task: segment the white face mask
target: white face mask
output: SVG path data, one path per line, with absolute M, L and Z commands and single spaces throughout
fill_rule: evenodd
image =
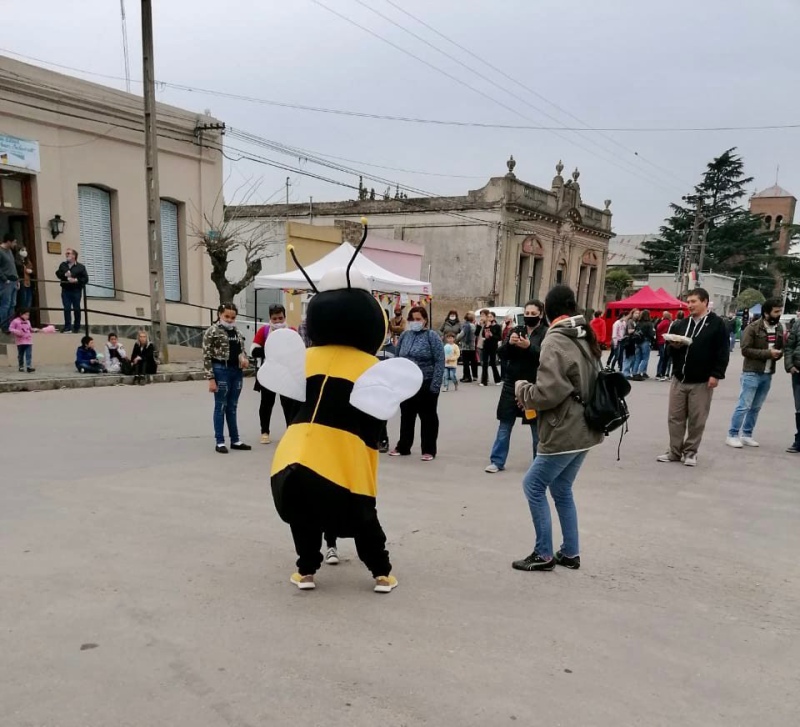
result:
M 281 322 L 283 323 L 270 323 L 270 328 L 273 330 L 282 329 L 286 327 L 286 322 Z
M 219 321 L 219 325 L 220 325 L 224 328 L 229 330 L 235 328 L 235 323 L 230 323 L 220 319 Z
M 413 332 L 417 332 L 422 331 L 424 327 L 424 323 L 419 321 L 413 321 L 409 323 L 409 330 Z

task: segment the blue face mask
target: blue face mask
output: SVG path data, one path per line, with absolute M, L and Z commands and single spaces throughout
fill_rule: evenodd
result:
M 413 332 L 418 332 L 422 331 L 424 327 L 424 323 L 419 321 L 413 321 L 409 323 L 409 330 Z

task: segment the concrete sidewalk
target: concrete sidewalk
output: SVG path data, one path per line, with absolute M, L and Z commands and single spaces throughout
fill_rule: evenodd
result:
M 128 385 L 133 385 L 133 376 L 125 376 L 118 374 L 79 374 L 74 366 L 62 365 L 47 365 L 37 369 L 32 373 L 20 373 L 16 368 L 0 367 L 0 393 L 35 392 L 62 389 L 102 387 Z M 198 362 L 183 363 L 165 364 L 159 367 L 159 372 L 151 377 L 153 383 L 182 382 L 203 379 L 202 365 Z

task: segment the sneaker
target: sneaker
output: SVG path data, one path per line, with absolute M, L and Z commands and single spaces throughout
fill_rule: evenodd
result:
M 502 471 L 502 469 L 496 465 L 492 463 L 486 467 L 484 471 L 487 473 L 491 473 L 493 474 Z
M 381 576 L 376 578 L 375 581 L 374 592 L 379 593 L 388 593 L 398 586 L 398 581 L 394 576 L 390 575 L 388 576 Z
M 742 442 L 738 437 L 732 436 L 728 436 L 725 441 L 726 445 L 733 448 L 741 448 L 744 446 Z
M 501 386 L 503 385 L 502 382 L 497 382 L 496 381 L 495 386 Z
M 479 382 L 479 386 L 484 387 L 488 385 L 481 383 L 480 384 Z
M 223 444 L 217 444 L 215 448 L 216 452 L 221 454 L 225 454 L 229 453 L 229 451 L 227 447 Z
M 456 383 L 458 382 L 454 383 L 454 387 L 455 391 L 458 391 L 458 383 Z
M 560 550 L 555 554 L 554 558 L 557 564 L 567 568 L 576 570 L 580 568 L 580 555 L 572 557 L 564 555 Z
M 426 462 L 433 461 L 435 457 L 433 456 L 435 455 L 427 454 L 423 454 L 421 457 L 421 461 Z
M 240 441 L 232 444 L 230 449 L 240 451 L 249 451 L 253 448 L 249 445 Z
M 24 371 L 24 367 L 20 366 L 19 368 L 18 366 L 18 372 L 23 373 Z
M 442 389 L 443 394 L 444 393 L 446 393 L 450 390 L 446 387 Z
M 526 571 L 551 571 L 555 568 L 556 562 L 555 558 L 545 559 L 535 551 L 532 554 L 523 559 L 511 562 L 514 569 Z
M 644 381 L 644 379 L 642 375 L 638 374 L 635 374 L 630 377 L 630 380 L 639 382 Z
M 682 461 L 673 457 L 668 453 L 664 454 L 660 455 L 656 458 L 656 461 L 665 463 L 670 462 L 677 462 Z
M 384 454 L 389 452 L 389 441 L 385 441 L 380 443 L 378 449 L 379 453 L 380 453 Z
M 340 563 L 338 552 L 336 547 L 332 547 L 327 550 L 325 557 L 325 562 L 329 565 L 336 565 Z
M 761 445 L 751 437 L 742 437 L 741 442 L 744 446 L 751 447 L 758 447 Z
M 682 463 L 686 466 L 693 467 L 697 465 L 697 459 L 696 455 L 685 455 Z
M 307 575 L 303 576 L 298 573 L 294 573 L 290 578 L 290 582 L 297 586 L 301 590 L 311 590 L 315 589 L 314 575 Z
M 29 367 L 26 369 L 27 373 L 33 373 L 37 370 L 36 369 L 32 367 Z
M 270 444 L 271 442 L 270 435 L 265 433 L 261 435 L 260 439 L 260 443 L 264 445 Z
M 788 447 L 785 451 L 788 453 L 800 453 L 800 446 L 797 445 L 799 444 L 794 443 Z
M 388 452 L 388 455 L 393 457 L 402 456 L 403 456 L 401 452 L 400 452 L 396 449 L 392 449 L 392 450 Z

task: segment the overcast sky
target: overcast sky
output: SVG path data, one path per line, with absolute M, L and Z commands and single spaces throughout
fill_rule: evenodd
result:
M 382 0 L 318 0 L 430 64 L 424 64 L 308 0 L 155 0 L 156 76 L 159 80 L 293 104 L 395 116 L 510 125 L 607 128 L 751 126 L 800 123 L 797 40 L 800 16 L 799 0 L 672 0 L 663 3 L 638 0 L 397 0 L 393 2 L 515 80 L 509 80 Z M 569 170 L 580 167 L 583 201 L 602 208 L 604 198 L 613 199 L 614 227 L 619 235 L 656 231 L 669 207 L 696 182 L 710 158 L 737 145 L 758 190 L 773 185 L 780 163 L 780 185 L 800 196 L 800 129 L 747 131 L 599 133 L 443 126 L 359 118 L 283 108 L 166 88 L 158 91 L 159 100 L 193 110 L 208 109 L 230 127 L 296 147 L 351 160 L 348 165 L 431 193 L 454 195 L 481 187 L 489 177 L 503 175 L 509 153 L 516 157 L 518 178 L 548 188 L 559 158 Z M 110 75 L 124 76 L 120 7 L 116 0 L 29 0 L 0 0 L 3 19 L 3 50 Z M 261 197 L 282 200 L 286 172 L 248 161 L 230 163 L 229 188 L 249 179 L 261 179 Z M 291 201 L 348 199 L 353 191 L 292 173 Z M 356 186 L 358 178 L 228 138 L 227 144 Z M 132 78 L 141 79 L 140 2 L 126 0 Z M 465 68 L 371 11 L 377 10 L 475 70 Z M 125 82 L 99 81 L 123 88 Z M 386 185 L 366 182 L 381 191 Z

